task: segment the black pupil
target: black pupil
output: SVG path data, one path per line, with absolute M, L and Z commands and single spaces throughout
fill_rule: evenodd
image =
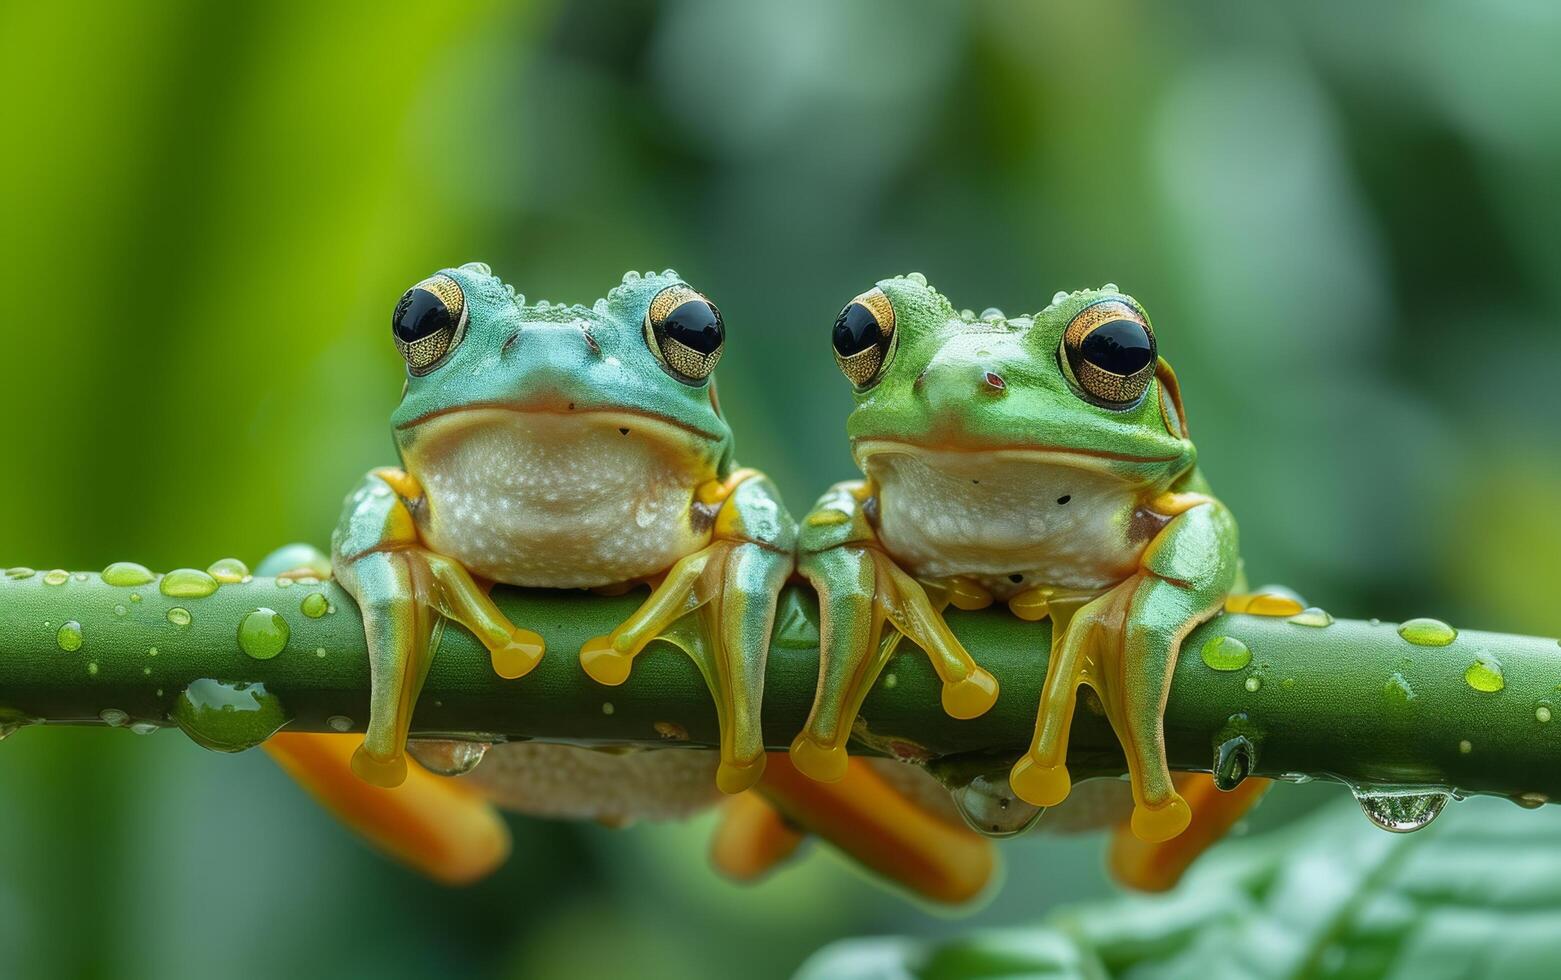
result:
M 664 335 L 701 354 L 711 354 L 721 346 L 724 335 L 724 327 L 719 314 L 713 306 L 701 300 L 688 300 L 675 308 L 663 321 L 662 330 Z
M 1105 371 L 1122 376 L 1133 375 L 1148 365 L 1154 357 L 1154 347 L 1148 332 L 1141 324 L 1128 320 L 1116 320 L 1104 324 L 1093 331 L 1082 341 L 1080 353 L 1088 362 Z
M 421 288 L 414 288 L 406 292 L 397 305 L 393 315 L 393 330 L 396 337 L 405 343 L 411 343 L 427 337 L 442 329 L 453 327 L 451 315 L 444 303 L 436 294 Z
M 863 304 L 853 302 L 842 311 L 835 322 L 832 333 L 833 348 L 843 357 L 849 357 L 868 349 L 879 342 L 881 331 L 875 315 Z

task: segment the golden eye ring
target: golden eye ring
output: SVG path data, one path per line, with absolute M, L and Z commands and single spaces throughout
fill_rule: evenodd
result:
M 661 290 L 651 301 L 644 320 L 645 339 L 649 349 L 666 370 L 679 380 L 692 385 L 700 384 L 712 374 L 724 351 L 724 322 L 717 307 L 704 296 L 685 284 L 678 283 Z
M 1064 331 L 1060 361 L 1069 378 L 1090 401 L 1104 407 L 1118 410 L 1130 407 L 1143 396 L 1155 374 L 1158 358 L 1154 333 L 1144 313 L 1132 303 L 1120 298 L 1109 298 L 1093 303 L 1077 313 Z
M 875 288 L 857 296 L 842 309 L 834 324 L 832 332 L 832 345 L 837 366 L 859 391 L 870 387 L 880 379 L 897 346 L 893 304 L 880 288 Z
M 460 284 L 450 276 L 440 273 L 423 280 L 404 293 L 394 311 L 392 321 L 393 339 L 412 376 L 425 375 L 441 364 L 463 339 L 469 320 L 468 311 Z

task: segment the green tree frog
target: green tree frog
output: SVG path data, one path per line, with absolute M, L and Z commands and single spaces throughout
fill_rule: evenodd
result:
M 408 366 L 405 388 L 391 423 L 402 466 L 374 471 L 351 493 L 332 541 L 333 572 L 361 606 L 372 667 L 371 708 L 366 735 L 350 765 L 368 783 L 392 787 L 405 779 L 404 747 L 412 713 L 428 664 L 430 635 L 438 615 L 468 627 L 490 649 L 493 669 L 506 678 L 521 678 L 545 655 L 542 636 L 504 618 L 481 582 L 552 588 L 608 588 L 659 580 L 641 608 L 609 635 L 592 641 L 579 653 L 584 670 L 603 684 L 622 684 L 637 653 L 689 614 L 695 626 L 677 637 L 707 677 L 722 726 L 717 785 L 730 794 L 754 784 L 765 763 L 759 723 L 765 662 L 778 593 L 794 568 L 795 526 L 767 477 L 733 462 L 733 435 L 718 407 L 712 374 L 725 346 L 724 324 L 717 307 L 673 272 L 630 275 L 592 306 L 528 304 L 484 265 L 475 263 L 439 272 L 408 289 L 394 310 L 392 335 Z
M 831 335 L 838 366 L 855 387 L 855 407 L 846 423 L 853 457 L 867 478 L 833 486 L 802 523 L 798 567 L 821 595 L 823 644 L 820 680 L 810 718 L 790 749 L 797 768 L 819 781 L 840 778 L 856 713 L 902 633 L 924 649 L 944 680 L 943 705 L 954 717 L 975 717 L 993 704 L 997 686 L 946 627 L 943 608 L 975 609 L 1000 600 L 1024 620 L 1052 619 L 1054 640 L 1032 744 L 1008 775 L 1014 794 L 1037 807 L 1055 806 L 1070 794 L 1066 744 L 1080 684 L 1095 689 L 1124 747 L 1133 790 L 1132 832 L 1145 841 L 1165 841 L 1186 830 L 1191 813 L 1168 772 L 1161 729 L 1169 682 L 1183 636 L 1219 610 L 1238 579 L 1237 527 L 1229 511 L 1211 495 L 1198 469 L 1174 374 L 1158 353 L 1156 336 L 1142 305 L 1114 287 L 1058 294 L 1034 317 L 957 311 L 918 274 L 882 281 L 844 307 Z

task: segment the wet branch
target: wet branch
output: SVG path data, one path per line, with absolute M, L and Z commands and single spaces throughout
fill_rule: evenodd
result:
M 1178 666 L 1165 718 L 1168 753 L 1174 769 L 1208 771 L 1224 744 L 1227 775 L 1331 777 L 1356 785 L 1447 786 L 1465 793 L 1561 798 L 1561 719 L 1549 720 L 1561 687 L 1561 646 L 1549 639 L 1466 631 L 1445 646 L 1414 645 L 1393 626 L 1343 620 L 1320 628 L 1271 617 L 1225 614 L 1191 634 Z M 13 574 L 0 578 L 0 732 L 32 720 L 71 724 L 169 724 L 171 718 L 191 719 L 192 704 L 220 722 L 238 715 L 303 731 L 361 730 L 367 716 L 368 670 L 362 629 L 353 600 L 333 584 L 284 584 L 268 577 L 223 585 L 209 596 L 166 597 L 157 583 L 110 585 L 99 575 Z M 413 723 L 416 734 L 462 733 L 593 742 L 710 745 L 716 741 L 716 717 L 701 677 L 683 653 L 659 641 L 640 657 L 626 685 L 602 688 L 580 671 L 575 653 L 586 638 L 607 632 L 643 598 L 500 589 L 494 597 L 513 621 L 543 633 L 549 651 L 532 675 L 508 682 L 493 674 L 486 651 L 459 626 L 445 627 Z M 1002 610 L 949 614 L 951 627 L 1002 684 L 997 705 L 981 719 L 957 722 L 941 713 L 938 682 L 924 656 L 906 643 L 863 706 L 858 749 L 905 755 L 982 754 L 1012 759 L 1028 745 L 1049 645 L 1049 624 L 1023 622 Z M 803 724 L 816 685 L 817 615 L 811 593 L 793 587 L 783 596 L 768 667 L 763 729 L 769 746 L 783 750 Z M 1070 759 L 1075 778 L 1124 772 L 1123 756 L 1103 716 L 1084 698 L 1073 728 Z M 1249 649 L 1250 663 L 1218 671 L 1201 654 L 1207 644 L 1225 636 L 1213 660 L 1229 668 Z M 245 683 L 253 685 L 226 709 L 210 695 Z M 243 746 L 242 724 L 225 747 Z

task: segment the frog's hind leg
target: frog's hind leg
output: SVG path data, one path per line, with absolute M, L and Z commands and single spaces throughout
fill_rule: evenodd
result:
M 802 832 L 818 836 L 867 869 L 921 897 L 945 904 L 962 904 L 980 895 L 996 873 L 996 854 L 990 842 L 966 828 L 953 813 L 948 820 L 917 802 L 898 779 L 892 782 L 867 759 L 851 759 L 841 781 L 823 784 L 800 773 L 783 754 L 776 753 L 755 790 L 734 799 L 718 837 L 717 866 L 745 881 L 760 876 L 790 854 Z M 922 772 L 904 764 L 873 760 L 903 770 L 899 775 L 930 781 Z M 756 793 L 764 799 L 758 805 L 748 802 Z M 939 796 L 947 797 L 940 787 L 933 785 Z
M 714 523 L 714 539 L 709 546 L 677 562 L 640 608 L 608 635 L 589 640 L 580 651 L 581 666 L 597 682 L 614 687 L 627 681 L 634 659 L 652 640 L 664 637 L 687 652 L 699 668 L 714 699 L 720 723 L 721 759 L 716 782 L 725 793 L 737 793 L 754 785 L 765 766 L 760 714 L 769 641 L 779 594 L 793 567 L 794 529 L 768 480 L 751 471 L 739 471 L 713 491 L 723 503 Z
M 349 764 L 358 740 L 352 735 L 283 733 L 265 742 L 266 752 L 325 808 L 381 850 L 446 885 L 462 885 L 481 879 L 504 862 L 510 851 L 510 835 L 503 820 L 486 800 L 459 780 L 434 775 L 418 766 L 409 770 L 405 783 L 394 789 L 379 788 L 354 777 Z

